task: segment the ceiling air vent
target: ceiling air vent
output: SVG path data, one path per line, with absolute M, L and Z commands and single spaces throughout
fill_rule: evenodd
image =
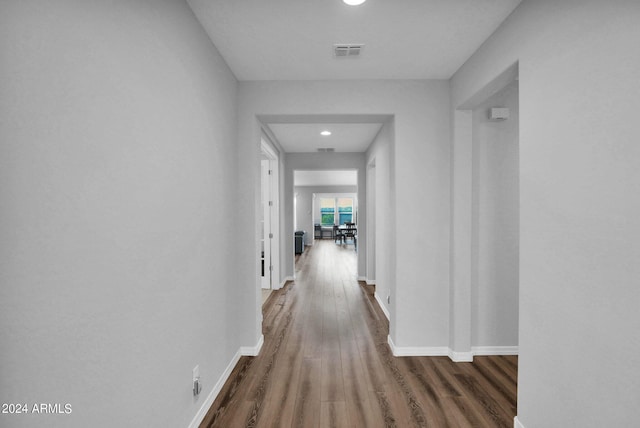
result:
M 317 151 L 320 152 L 333 152 L 336 150 L 333 148 L 318 148 Z
M 362 44 L 334 44 L 334 56 L 342 58 L 343 57 L 358 57 L 365 46 Z

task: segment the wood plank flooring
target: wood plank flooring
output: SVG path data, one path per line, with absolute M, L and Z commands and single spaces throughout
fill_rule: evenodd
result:
M 296 258 L 296 281 L 273 293 L 265 303 L 263 329 L 265 341 L 259 357 L 242 357 L 199 427 L 409 427 L 512 427 L 516 412 L 517 356 L 474 357 L 474 363 L 453 363 L 446 357 L 393 357 L 387 344 L 388 322 L 373 296 L 373 288 L 356 281 L 356 255 L 352 245 L 338 245 L 331 241 L 316 240 L 314 246 Z

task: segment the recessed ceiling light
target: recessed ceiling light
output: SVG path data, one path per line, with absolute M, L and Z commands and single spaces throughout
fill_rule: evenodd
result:
M 343 0 L 343 1 L 345 4 L 355 6 L 363 4 L 366 0 Z
M 326 130 L 324 132 L 323 130 L 320 134 L 323 136 L 330 136 L 332 133 L 330 131 Z

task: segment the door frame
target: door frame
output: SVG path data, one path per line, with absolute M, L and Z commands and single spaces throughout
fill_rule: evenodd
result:
M 261 139 L 261 190 L 267 197 L 262 216 L 265 222 L 262 239 L 265 241 L 265 273 L 270 272 L 270 281 L 261 280 L 261 288 L 266 289 L 277 289 L 281 288 L 280 279 L 280 225 L 279 192 L 279 153 L 273 146 L 268 138 L 263 135 Z M 263 166 L 263 162 L 267 166 L 266 173 L 262 174 Z M 270 264 L 267 260 L 267 255 L 270 255 Z

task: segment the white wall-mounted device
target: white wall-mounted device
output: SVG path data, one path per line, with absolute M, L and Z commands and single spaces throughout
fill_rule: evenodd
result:
M 492 120 L 505 120 L 509 118 L 509 108 L 495 107 L 490 109 L 489 114 L 489 118 Z

